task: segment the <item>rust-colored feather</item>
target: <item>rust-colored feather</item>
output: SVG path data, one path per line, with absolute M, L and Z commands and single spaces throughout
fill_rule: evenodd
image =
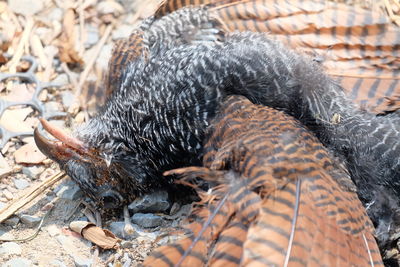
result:
M 237 30 L 242 31 L 266 32 L 273 38 L 277 39 L 290 46 L 308 53 L 325 66 L 327 72 L 338 80 L 346 90 L 349 96 L 362 108 L 378 113 L 382 113 L 400 109 L 400 29 L 391 23 L 386 15 L 376 10 L 368 10 L 353 6 L 322 0 L 305 1 L 301 0 L 283 1 L 273 0 L 269 1 L 261 0 L 166 0 L 160 6 L 156 13 L 158 17 L 165 15 L 187 5 L 203 5 L 210 10 L 214 17 L 223 23 L 224 30 L 233 31 Z
M 187 179 L 200 178 L 217 185 L 208 194 L 214 196 L 207 201 L 203 201 L 192 216 L 194 220 L 188 225 L 189 235 L 176 243 L 159 248 L 144 262 L 144 266 L 240 266 L 383 266 L 381 257 L 373 235 L 374 229 L 364 209 L 355 192 L 355 188 L 345 170 L 312 134 L 293 118 L 279 111 L 266 107 L 255 105 L 243 97 L 231 96 L 223 105 L 219 114 L 213 121 L 205 147 L 204 167 L 191 167 L 169 171 Z

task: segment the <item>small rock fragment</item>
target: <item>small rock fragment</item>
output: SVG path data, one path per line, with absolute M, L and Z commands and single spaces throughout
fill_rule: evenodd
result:
M 34 142 L 25 145 L 19 148 L 14 154 L 16 163 L 37 164 L 41 163 L 42 161 L 46 159 L 46 156 L 39 151 L 41 150 L 39 150 Z
M 37 179 L 43 171 L 43 167 L 33 166 L 31 167 L 23 167 L 22 169 L 22 173 L 24 174 L 28 177 L 33 180 Z
M 3 266 L 8 267 L 30 267 L 31 265 L 31 261 L 27 259 L 19 257 L 18 258 L 14 258 L 6 262 L 5 266 L 4 264 Z
M 7 206 L 7 204 L 3 202 L 0 202 L 0 210 L 1 210 Z
M 133 222 L 143 227 L 147 228 L 151 228 L 156 227 L 162 225 L 163 221 L 163 219 L 159 216 L 154 214 L 148 213 L 149 214 L 140 213 L 136 213 L 131 217 L 132 221 Z
M 4 224 L 9 226 L 14 227 L 19 223 L 19 218 L 15 216 L 12 217 L 4 221 Z
M 14 242 L 6 242 L 0 245 L 0 255 L 20 255 L 22 252 L 21 246 Z
M 43 1 L 39 0 L 32 1 L 30 0 L 8 0 L 8 4 L 10 9 L 14 12 L 18 14 L 20 14 L 26 16 L 24 17 L 33 15 L 39 12 L 43 9 L 44 5 Z
M 124 38 L 128 38 L 132 32 L 134 28 L 134 25 L 122 24 L 115 29 L 112 34 L 112 39 L 115 40 Z
M 89 48 L 94 45 L 97 44 L 100 38 L 99 37 L 99 33 L 98 28 L 93 26 L 89 24 L 89 25 L 86 26 L 87 38 L 84 44 L 85 46 L 85 48 Z
M 75 266 L 78 267 L 91 267 L 93 261 L 91 260 L 93 259 L 88 259 L 82 258 L 78 256 L 73 256 Z
M 14 237 L 11 233 L 3 231 L 0 230 L 0 239 L 6 240 L 10 240 L 15 238 Z
M 19 217 L 22 223 L 26 224 L 29 227 L 33 227 L 37 225 L 41 220 L 41 218 L 37 216 L 33 216 L 25 214 L 23 214 L 19 216 Z
M 125 240 L 121 242 L 121 247 L 124 248 L 132 248 L 133 246 L 133 242 L 131 241 L 125 241 Z
M 74 100 L 74 96 L 72 92 L 70 91 L 65 91 L 61 93 L 62 101 L 63 105 L 66 109 L 70 107 L 73 104 Z
M 123 239 L 131 239 L 137 236 L 136 231 L 131 235 L 127 235 L 124 230 L 125 224 L 125 223 L 120 221 L 118 222 L 112 222 L 109 226 L 109 230 L 116 236 Z
M 65 86 L 69 84 L 69 79 L 67 74 L 63 73 L 63 74 L 58 75 L 55 79 L 51 81 L 51 84 L 55 86 L 59 86 L 60 87 Z
M 53 237 L 59 234 L 60 232 L 59 228 L 55 225 L 53 224 L 51 225 L 50 225 L 47 227 L 46 228 L 47 231 L 51 237 Z
M 60 104 L 57 102 L 54 101 L 50 101 L 45 103 L 45 109 L 48 114 L 50 113 L 54 113 L 59 112 L 61 111 Z
M 30 186 L 30 183 L 24 179 L 14 179 L 14 184 L 17 189 L 22 190 Z
M 164 191 L 156 191 L 156 192 L 149 194 L 146 195 L 141 198 L 138 198 L 133 201 L 128 207 L 130 211 L 134 213 L 139 212 L 145 212 L 149 213 L 154 212 L 163 212 L 167 210 L 170 206 L 170 203 L 168 199 L 168 193 Z
M 64 186 L 55 194 L 59 197 L 63 199 L 73 200 L 78 198 L 82 196 L 83 194 L 82 190 L 79 187 L 76 183 L 71 183 L 69 184 Z

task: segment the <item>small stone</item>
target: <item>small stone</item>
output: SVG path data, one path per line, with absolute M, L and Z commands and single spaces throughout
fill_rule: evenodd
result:
M 39 12 L 43 9 L 44 5 L 43 1 L 39 0 L 32 1 L 30 0 L 8 0 L 9 8 L 14 12 L 18 14 L 24 15 L 25 17 L 33 15 Z
M 115 16 L 119 16 L 124 10 L 122 6 L 118 3 L 112 0 L 106 0 L 101 2 L 96 5 L 97 11 L 101 14 L 99 15 L 112 14 Z
M 97 67 L 104 70 L 108 68 L 108 63 L 112 53 L 113 45 L 111 44 L 106 44 L 102 49 L 97 59 L 96 60 L 96 67 Z
M 64 186 L 55 194 L 59 197 L 63 199 L 73 200 L 78 198 L 82 196 L 83 194 L 82 190 L 79 187 L 76 183 L 72 183 Z
M 30 183 L 29 185 L 29 182 L 24 179 L 14 179 L 14 184 L 17 189 L 22 190 L 28 187 L 29 187 Z
M 27 226 L 32 227 L 36 226 L 41 220 L 41 218 L 37 216 L 33 216 L 25 214 L 23 214 L 19 216 L 19 217 L 22 223 L 26 224 Z
M 1 210 L 7 206 L 7 204 L 3 202 L 0 202 L 0 210 Z
M 89 48 L 94 45 L 97 44 L 100 38 L 99 37 L 99 33 L 98 28 L 91 25 L 87 25 L 86 30 L 87 34 L 87 38 L 84 44 L 85 46 L 85 48 Z
M 139 213 L 135 213 L 131 218 L 132 222 L 146 228 L 151 228 L 156 227 L 162 225 L 163 221 L 163 219 L 159 216 L 154 214 L 148 213 L 149 214 Z
M 6 242 L 0 245 L 0 255 L 20 255 L 22 252 L 21 246 L 14 242 Z
M 18 257 L 19 258 L 14 258 L 6 262 L 5 266 L 4 264 L 3 266 L 8 267 L 30 267 L 31 265 L 31 261 L 27 259 Z
M 61 8 L 57 8 L 53 7 L 50 12 L 47 16 L 49 19 L 53 21 L 53 20 L 60 21 L 63 16 L 63 10 Z
M 15 238 L 14 237 L 11 233 L 3 231 L 0 230 L 0 239 L 6 240 L 10 240 Z
M 3 196 L 8 200 L 12 200 L 14 198 L 12 193 L 6 189 L 4 189 L 3 192 Z
M 19 222 L 20 221 L 18 217 L 14 216 L 10 218 L 5 221 L 4 220 L 4 224 L 8 225 L 12 227 L 15 227 Z
M 58 267 L 67 267 L 62 261 L 55 259 L 51 261 L 50 264 L 51 266 Z
M 33 167 L 23 167 L 22 169 L 22 173 L 26 175 L 28 177 L 33 180 L 36 180 L 40 175 L 43 171 L 44 169 L 41 167 L 35 166 L 31 166 Z
M 59 75 L 56 78 L 51 81 L 51 84 L 54 86 L 58 86 L 60 87 L 68 85 L 70 83 L 69 80 L 68 75 L 64 73 Z
M 60 109 L 60 104 L 58 102 L 52 101 L 50 101 L 45 103 L 45 109 L 47 113 L 48 114 L 53 113 L 60 112 L 61 108 Z
M 121 222 L 112 222 L 109 226 L 109 230 L 115 235 L 120 238 L 125 239 L 131 239 L 137 236 L 136 231 L 131 235 L 127 235 L 124 230 L 125 224 L 126 223 L 119 221 Z
M 74 94 L 70 91 L 65 91 L 61 93 L 61 96 L 63 105 L 66 109 L 72 105 L 74 101 Z
M 168 193 L 164 191 L 158 191 L 153 193 L 152 193 L 136 199 L 128 206 L 129 210 L 134 213 L 141 212 L 164 212 L 170 207 L 170 203 L 168 199 Z
M 50 262 L 50 266 L 59 267 L 67 267 L 67 266 L 63 261 L 56 259 L 55 259 Z
M 60 230 L 59 229 L 56 225 L 52 224 L 53 225 L 50 225 L 47 227 L 46 228 L 47 231 L 51 237 L 53 237 L 59 234 L 60 234 Z
M 66 236 L 63 235 L 59 235 L 55 237 L 56 239 L 66 252 L 69 253 L 69 252 L 74 251 L 75 246 L 73 241 L 69 238 Z
M 93 261 L 91 260 L 93 259 L 88 259 L 82 258 L 78 256 L 73 256 L 75 266 L 78 267 L 91 267 Z
M 133 246 L 133 242 L 131 241 L 127 241 L 123 240 L 121 243 L 121 247 L 124 248 L 132 248 Z
M 132 32 L 134 28 L 134 26 L 132 25 L 123 24 L 119 26 L 114 30 L 112 34 L 112 39 L 115 40 L 121 39 L 124 38 L 128 38 Z

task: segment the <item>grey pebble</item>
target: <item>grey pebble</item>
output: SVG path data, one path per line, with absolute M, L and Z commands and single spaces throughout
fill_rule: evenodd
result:
M 55 259 L 51 261 L 50 264 L 51 266 L 60 267 L 67 267 L 62 261 Z
M 37 225 L 41 220 L 41 218 L 37 216 L 27 215 L 28 214 L 23 214 L 19 216 L 21 222 L 30 227 L 33 227 Z
M 85 48 L 89 48 L 94 45 L 97 44 L 100 38 L 99 37 L 99 33 L 98 28 L 91 25 L 88 25 L 86 26 L 87 38 L 84 44 L 85 46 Z
M 128 207 L 129 209 L 132 213 L 143 212 L 165 212 L 170 206 L 170 202 L 168 198 L 168 193 L 164 191 L 156 191 L 156 192 L 149 194 L 146 195 L 140 198 L 135 199 Z
M 73 104 L 74 100 L 74 94 L 70 91 L 63 91 L 61 94 L 62 102 L 64 107 L 67 108 L 69 107 Z
M 24 179 L 14 179 L 14 184 L 17 189 L 22 190 L 28 187 L 29 187 L 30 183 Z
M 43 1 L 39 0 L 31 1 L 33 0 L 8 0 L 8 5 L 10 9 L 14 12 L 18 14 L 24 15 L 25 17 L 28 16 L 33 15 L 39 12 L 43 9 L 44 5 Z
M 156 227 L 162 225 L 163 221 L 162 217 L 159 216 L 154 214 L 148 213 L 147 214 L 141 213 L 135 213 L 131 218 L 132 222 L 146 228 L 151 228 Z
M 125 223 L 121 221 L 117 222 L 112 222 L 109 226 L 109 230 L 118 237 L 124 239 L 131 239 L 137 236 L 136 231 L 131 235 L 127 235 L 124 230 Z
M 91 267 L 93 261 L 91 260 L 93 259 L 82 258 L 78 256 L 73 256 L 75 266 L 78 267 Z
M 22 253 L 22 249 L 21 249 L 20 245 L 14 242 L 6 242 L 0 245 L 0 255 L 19 255 Z
M 17 257 L 19 258 L 14 258 L 6 262 L 4 266 L 3 264 L 4 267 L 30 267 L 31 265 L 31 261 L 25 258 Z
M 63 199 L 73 200 L 78 198 L 82 196 L 83 194 L 82 190 L 80 189 L 78 185 L 74 183 L 70 183 L 70 184 L 62 186 L 56 194 L 59 197 Z
M 34 180 L 38 178 L 41 173 L 42 173 L 44 169 L 41 167 L 35 166 L 31 166 L 33 167 L 23 167 L 22 169 L 22 173 L 29 177 L 30 179 Z
M 60 87 L 65 86 L 69 84 L 69 79 L 67 74 L 63 73 L 63 74 L 58 75 L 56 78 L 51 81 L 51 84 L 55 86 L 59 86 Z
M 0 202 L 0 210 L 7 206 L 7 204 L 3 202 Z
M 19 223 L 20 219 L 18 217 L 14 216 L 10 218 L 5 221 L 4 220 L 4 224 L 9 226 L 14 227 Z

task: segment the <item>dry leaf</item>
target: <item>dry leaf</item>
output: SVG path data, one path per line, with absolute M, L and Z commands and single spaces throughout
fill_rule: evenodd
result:
M 83 64 L 83 61 L 76 50 L 74 46 L 76 38 L 74 29 L 75 23 L 75 11 L 70 8 L 65 13 L 63 21 L 63 30 L 62 34 L 60 38 L 59 51 L 59 56 L 61 61 L 67 63 L 74 63 Z
M 46 158 L 46 156 L 40 152 L 40 151 L 37 147 L 34 141 L 33 141 L 19 148 L 14 154 L 16 163 L 34 164 L 38 164 L 43 162 Z
M 33 129 L 32 120 L 28 121 L 25 121 L 25 120 L 29 114 L 33 112 L 33 109 L 29 107 L 25 108 L 17 109 L 9 109 L 5 110 L 0 120 L 0 125 L 7 129 L 8 130 L 14 132 L 29 132 L 33 131 Z
M 116 237 L 113 233 L 106 229 L 103 229 L 90 222 L 78 221 L 74 221 L 70 223 L 70 228 L 74 231 L 81 234 L 84 238 L 92 242 L 100 247 L 104 249 L 117 249 L 119 246 L 120 239 Z

